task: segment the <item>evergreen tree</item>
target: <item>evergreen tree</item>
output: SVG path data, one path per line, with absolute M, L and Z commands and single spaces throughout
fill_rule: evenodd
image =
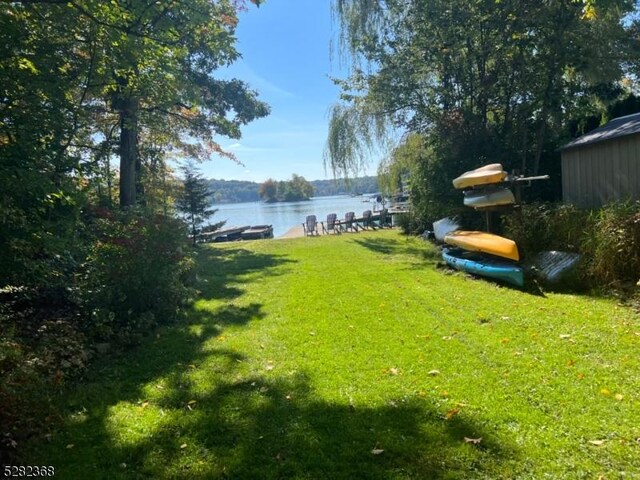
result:
M 176 200 L 176 207 L 186 218 L 189 224 L 194 247 L 196 244 L 196 238 L 200 225 L 207 219 L 216 213 L 218 209 L 209 209 L 212 194 L 208 188 L 208 184 L 206 180 L 202 178 L 201 174 L 193 162 L 189 162 L 182 167 L 184 177 L 183 190 Z M 216 223 L 216 229 L 222 226 L 224 222 Z

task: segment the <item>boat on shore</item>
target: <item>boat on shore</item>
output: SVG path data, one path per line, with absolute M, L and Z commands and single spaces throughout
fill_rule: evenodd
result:
M 444 237 L 450 232 L 458 230 L 460 228 L 460 224 L 456 218 L 446 217 L 433 222 L 433 231 L 435 239 L 440 242 L 444 242 Z
M 457 248 L 451 249 L 444 248 L 442 254 L 443 260 L 450 266 L 455 269 L 476 275 L 489 278 L 514 285 L 520 287 L 524 287 L 524 274 L 523 269 L 514 263 L 509 261 L 492 258 L 486 255 L 479 253 L 465 251 Z
M 465 250 L 472 251 L 481 252 L 518 261 L 520 258 L 517 246 L 514 241 L 494 234 L 478 231 L 467 231 L 458 230 L 447 233 L 444 237 L 444 242 L 448 244 Z
M 468 171 L 453 180 L 453 184 L 454 188 L 459 189 L 469 188 L 474 186 L 490 184 L 502 182 L 507 176 L 507 172 L 504 171 L 502 164 L 496 163 L 483 166 L 474 170 Z
M 515 204 L 515 196 L 509 188 L 497 187 L 498 188 L 493 188 L 473 190 L 468 190 L 464 192 L 464 198 L 463 202 L 465 206 L 476 208 L 482 208 L 495 206 L 510 205 Z

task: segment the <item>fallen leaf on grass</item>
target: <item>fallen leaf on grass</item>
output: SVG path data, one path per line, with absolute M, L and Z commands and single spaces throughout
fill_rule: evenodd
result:
M 70 449 L 74 448 L 75 445 L 73 444 L 69 444 L 65 447 L 68 449 Z
M 610 395 L 611 392 L 606 388 L 602 388 L 600 391 L 600 394 L 606 396 Z
M 181 445 L 180 448 L 180 449 L 184 449 L 187 448 L 188 445 L 185 443 Z
M 145 408 L 149 405 L 149 401 L 147 400 L 143 400 L 145 401 L 141 402 L 140 406 L 143 408 Z
M 476 445 L 480 444 L 482 440 L 482 437 L 478 438 L 474 438 L 464 437 L 464 442 L 466 443 L 470 443 Z
M 383 449 L 375 448 L 371 450 L 371 453 L 374 455 L 379 455 L 383 453 L 384 451 Z
M 260 394 L 261 393 L 265 393 L 269 391 L 269 390 L 270 389 L 265 386 L 264 386 L 259 389 Z
M 452 408 L 454 409 L 450 409 L 445 415 L 445 419 L 447 420 L 450 420 L 460 412 L 460 409 L 458 408 Z
M 571 338 L 571 335 L 569 334 L 560 334 L 559 337 L 561 339 L 567 339 Z
M 270 363 L 265 366 L 265 370 L 270 371 L 274 369 L 274 365 Z
M 505 337 L 506 338 L 502 338 L 501 341 L 501 343 L 505 344 L 510 342 L 510 339 Z
M 399 375 L 399 371 L 400 372 L 398 368 L 393 367 L 388 369 L 388 373 L 392 375 Z
M 606 442 L 603 440 L 591 440 L 587 442 L 589 443 L 596 446 L 600 446 L 604 444 Z
M 432 376 L 436 376 L 440 374 L 440 371 L 435 369 L 430 371 L 429 370 L 428 375 Z
M 621 401 L 624 399 L 624 395 L 620 394 L 616 394 L 615 397 L 616 400 Z
M 193 405 L 197 403 L 197 401 L 195 400 L 190 400 L 188 403 L 188 405 Z

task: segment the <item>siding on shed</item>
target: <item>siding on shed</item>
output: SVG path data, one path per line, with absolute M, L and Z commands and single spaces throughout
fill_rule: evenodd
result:
M 598 207 L 615 200 L 640 199 L 640 135 L 636 134 L 568 149 L 562 152 L 562 175 L 563 197 L 564 201 L 584 207 Z

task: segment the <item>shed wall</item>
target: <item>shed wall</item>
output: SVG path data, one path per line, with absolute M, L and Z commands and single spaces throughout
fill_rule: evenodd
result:
M 564 201 L 588 208 L 601 206 L 611 201 L 631 199 L 640 199 L 640 135 L 632 135 L 610 140 L 569 149 L 562 152 L 562 177 L 563 197 Z

